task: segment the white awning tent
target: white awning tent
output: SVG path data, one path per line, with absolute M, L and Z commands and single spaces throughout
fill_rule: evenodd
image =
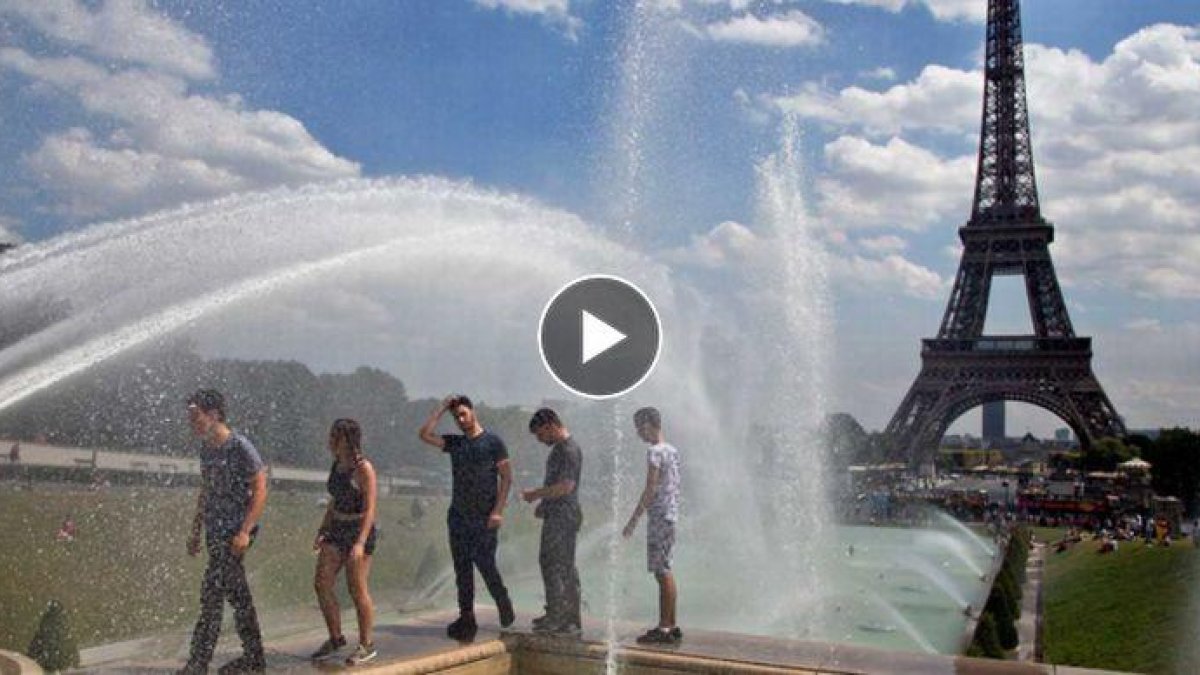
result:
M 1136 457 L 1125 462 L 1123 462 L 1117 465 L 1118 469 L 1124 470 L 1141 471 L 1149 470 L 1151 468 L 1151 464 L 1140 458 L 1136 458 Z

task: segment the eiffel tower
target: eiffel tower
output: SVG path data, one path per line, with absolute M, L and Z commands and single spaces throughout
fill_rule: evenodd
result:
M 922 369 L 885 430 L 892 452 L 914 465 L 930 461 L 947 427 L 966 411 L 992 401 L 1020 401 L 1044 408 L 1067 422 L 1086 449 L 1096 438 L 1125 435 L 1124 425 L 1091 369 L 1091 338 L 1075 336 L 1048 248 L 1055 230 L 1041 215 L 1035 177 L 1026 100 L 1019 0 L 988 0 L 984 97 L 976 182 L 971 217 L 958 232 L 963 245 L 961 262 L 937 338 L 922 340 Z M 983 332 L 992 279 L 997 275 L 1023 275 L 1034 335 L 984 336 Z

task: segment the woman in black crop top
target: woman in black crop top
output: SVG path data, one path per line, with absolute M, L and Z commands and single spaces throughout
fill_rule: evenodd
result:
M 353 419 L 338 419 L 332 425 L 329 437 L 329 450 L 335 459 L 326 485 L 331 497 L 321 526 L 314 542 L 314 549 L 319 551 L 314 584 L 319 603 L 330 637 L 311 657 L 316 660 L 325 660 L 334 656 L 347 644 L 341 630 L 340 611 L 333 588 L 338 573 L 345 565 L 348 589 L 356 607 L 359 632 L 359 647 L 345 660 L 348 666 L 367 662 L 377 655 L 372 641 L 373 605 L 368 589 L 368 577 L 377 537 L 376 522 L 376 477 L 374 467 L 361 451 L 361 426 Z

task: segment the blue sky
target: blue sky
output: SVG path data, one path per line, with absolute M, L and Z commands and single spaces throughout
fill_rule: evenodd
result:
M 651 112 L 636 118 L 644 167 L 638 178 L 639 202 L 631 217 L 645 248 L 697 269 L 741 264 L 736 248 L 757 245 L 755 165 L 778 147 L 781 115 L 794 114 L 801 124 L 808 206 L 830 256 L 836 349 L 834 407 L 852 412 L 869 427 L 882 428 L 916 372 L 920 339 L 936 332 L 957 264 L 956 229 L 968 215 L 977 137 L 984 0 L 657 0 L 638 3 L 566 0 L 429 0 L 316 3 L 270 1 L 211 3 L 0 0 L 0 235 L 34 242 L 100 222 L 241 192 L 356 176 L 439 175 L 533 197 L 603 227 L 613 227 L 613 184 L 629 129 L 631 100 L 652 103 Z M 1035 156 L 1044 213 L 1059 229 L 1054 255 L 1078 333 L 1095 337 L 1096 370 L 1129 425 L 1200 424 L 1200 225 L 1194 188 L 1200 175 L 1200 2 L 1192 0 L 1027 0 L 1022 5 Z M 1044 433 L 1061 424 L 1043 413 L 1023 409 L 1010 412 L 1010 431 Z M 996 333 L 1022 328 L 1018 292 L 996 298 Z M 639 84 L 631 85 L 631 43 L 642 53 Z

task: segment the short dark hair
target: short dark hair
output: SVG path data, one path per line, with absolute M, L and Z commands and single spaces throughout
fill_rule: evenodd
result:
M 634 412 L 634 422 L 635 426 L 640 427 L 647 424 L 655 429 L 661 429 L 661 415 L 657 408 L 651 407 L 644 407 Z
M 532 416 L 529 422 L 529 431 L 533 432 L 544 425 L 549 424 L 562 427 L 562 423 L 560 418 L 554 410 L 547 407 L 544 407 L 537 410 Z
M 190 396 L 187 400 L 187 407 L 195 407 L 206 413 L 216 412 L 220 421 L 224 422 L 226 420 L 225 399 L 223 395 L 216 389 L 199 389 Z
M 460 406 L 465 406 L 470 409 L 475 409 L 472 401 L 466 394 L 455 394 L 450 397 L 448 403 L 447 407 L 452 410 Z

